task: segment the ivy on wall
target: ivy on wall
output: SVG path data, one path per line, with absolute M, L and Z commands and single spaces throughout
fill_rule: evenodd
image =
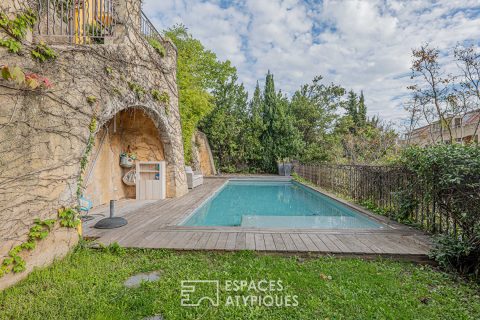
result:
M 81 47 L 82 53 L 88 52 L 101 69 L 92 76 L 83 70 L 69 70 L 64 73 L 76 77 L 83 76 L 90 80 L 94 76 L 103 90 L 96 90 L 93 95 L 83 94 L 82 99 L 83 105 L 78 107 L 76 95 L 74 105 L 69 98 L 75 94 L 63 96 L 67 90 L 61 84 L 68 85 L 72 83 L 62 80 L 63 73 L 57 75 L 54 71 L 57 64 L 61 67 L 62 63 L 70 63 L 65 59 L 60 61 L 59 54 L 45 43 L 32 43 L 26 38 L 38 19 L 30 9 L 11 16 L 0 12 L 0 47 L 5 47 L 6 50 L 0 48 L 3 52 L 9 52 L 14 61 L 5 65 L 0 62 L 0 81 L 4 87 L 9 88 L 8 95 L 14 99 L 21 95 L 30 94 L 32 90 L 36 90 L 35 95 L 48 99 L 56 104 L 63 104 L 74 112 L 83 111 L 86 104 L 92 109 L 103 98 L 103 94 L 111 96 L 112 92 L 119 96 L 123 96 L 128 91 L 139 100 L 150 99 L 149 103 L 155 105 L 154 101 L 165 106 L 165 112 L 169 114 L 170 94 L 175 97 L 176 87 L 175 81 L 165 77 L 164 83 L 168 85 L 170 89 L 169 93 L 154 89 L 158 85 L 157 79 L 152 83 L 148 83 L 149 79 L 135 77 L 125 66 L 128 61 L 125 56 L 117 55 L 111 50 L 105 49 L 108 54 L 102 54 L 102 48 L 90 46 Z M 61 208 L 56 219 L 34 220 L 26 214 L 22 218 L 22 222 L 33 224 L 28 233 L 27 240 L 11 249 L 6 257 L 0 257 L 0 277 L 11 272 L 15 273 L 25 270 L 26 264 L 23 258 L 28 250 L 34 250 L 38 242 L 47 237 L 54 227 L 75 228 L 79 224 L 77 208 Z M 76 201 L 76 197 L 82 196 L 84 191 L 84 183 L 83 179 L 94 146 L 97 123 L 96 111 L 89 122 L 89 133 L 85 143 L 85 128 L 82 132 L 81 138 L 84 149 L 83 153 L 72 155 L 79 164 L 79 170 L 69 173 L 69 181 L 76 181 L 75 195 L 71 195 L 71 202 Z M 155 50 L 147 50 L 151 56 L 152 65 L 164 75 L 168 75 L 172 72 L 169 68 L 167 59 L 159 59 L 157 55 L 166 56 L 167 51 L 161 43 L 143 43 L 148 47 L 152 46 Z M 74 136 L 78 139 L 78 130 L 70 130 L 72 126 L 77 126 L 66 120 L 73 113 L 65 114 L 60 112 L 54 116 L 65 118 L 65 125 L 55 129 L 68 137 Z M 50 61 L 55 61 L 48 70 L 56 77 L 55 81 L 59 86 L 59 90 L 41 90 L 52 87 L 52 82 L 43 75 L 31 71 L 40 72 L 47 69 L 44 65 Z M 37 206 L 36 199 L 28 199 L 31 203 Z M 23 147 L 20 141 L 17 147 L 20 151 Z M 72 48 L 71 52 L 80 51 L 80 48 Z M 29 69 L 32 64 L 39 69 Z M 86 125 L 89 118 L 82 118 Z M 52 218 L 47 215 L 41 218 Z M 125 97 L 129 102 L 131 97 Z M 91 113 L 85 111 L 84 115 Z M 21 59 L 26 59 L 25 64 Z
M 95 115 L 93 115 L 90 122 L 89 127 L 89 135 L 86 146 L 85 151 L 80 161 L 80 172 L 78 177 L 76 193 L 77 197 L 81 197 L 83 193 L 84 186 L 83 185 L 83 176 L 85 172 L 88 162 L 88 160 L 93 149 L 95 140 L 95 134 L 97 127 L 97 120 Z M 95 100 L 96 102 L 96 97 Z
M 35 13 L 29 9 L 16 15 L 14 19 L 9 19 L 6 13 L 0 13 L 0 26 L 3 30 L 9 37 L 0 40 L 0 46 L 6 47 L 11 53 L 19 53 L 22 47 L 22 41 L 25 37 L 28 31 L 32 29 L 37 19 Z
M 58 57 L 57 56 L 56 52 L 46 44 L 43 42 L 38 43 L 35 48 L 31 50 L 31 54 L 34 59 L 42 63 L 50 60 L 54 60 Z
M 3 260 L 0 267 L 0 278 L 12 272 L 17 273 L 24 271 L 26 268 L 26 261 L 22 258 L 21 253 L 26 251 L 30 251 L 36 248 L 37 242 L 44 239 L 49 235 L 57 220 L 55 219 L 48 219 L 44 220 L 38 219 L 34 219 L 34 225 L 29 230 L 28 239 L 24 242 L 12 248 L 8 253 L 8 257 Z M 75 208 L 63 208 L 58 210 L 58 219 L 60 226 L 70 228 L 76 228 L 80 222 L 77 217 Z
M 1 68 L 1 78 L 4 80 L 13 82 L 19 86 L 22 87 L 33 90 L 38 89 L 47 89 L 52 87 L 52 83 L 48 78 L 38 74 L 26 72 L 17 66 L 13 66 L 3 65 Z
M 165 57 L 166 55 L 166 50 L 164 46 L 157 40 L 152 38 L 148 40 L 149 43 L 154 49 L 161 57 Z

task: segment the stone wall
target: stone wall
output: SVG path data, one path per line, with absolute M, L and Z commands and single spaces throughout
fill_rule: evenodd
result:
M 216 175 L 217 173 L 216 171 L 212 153 L 210 147 L 207 136 L 204 133 L 197 130 L 194 135 L 192 144 L 193 165 L 196 171 L 201 171 L 203 175 L 208 176 Z
M 35 218 L 44 219 L 56 217 L 58 208 L 76 206 L 77 202 L 76 193 L 81 174 L 80 163 L 85 154 L 90 133 L 89 126 L 93 119 L 97 119 L 96 141 L 102 133 L 102 127 L 124 110 L 135 110 L 151 120 L 157 132 L 158 150 L 150 150 L 156 157 L 165 159 L 167 163 L 168 196 L 179 197 L 187 192 L 176 80 L 176 48 L 168 41 L 162 42 L 168 53 L 163 57 L 155 51 L 141 35 L 138 28 L 140 0 L 122 0 L 118 11 L 118 23 L 114 39 L 106 39 L 105 44 L 89 45 L 64 45 L 52 38 L 41 37 L 59 56 L 54 60 L 41 63 L 32 59 L 28 51 L 35 47 L 40 39 L 35 33 L 27 35 L 20 54 L 10 53 L 0 46 L 0 65 L 18 66 L 26 73 L 32 73 L 48 79 L 52 87 L 32 89 L 23 84 L 0 79 L 0 261 L 12 247 L 25 241 Z M 52 253 L 40 262 L 26 255 L 27 268 L 50 262 L 56 254 Z M 10 283 L 20 275 L 9 274 L 0 279 L 0 283 Z M 153 92 L 166 93 L 168 101 L 156 99 Z M 32 254 L 40 256 L 46 248 L 40 246 Z M 6 9 L 2 1 L 2 11 L 7 11 L 13 17 L 16 9 Z M 154 135 L 153 126 L 147 126 L 148 136 Z M 118 164 L 114 151 L 111 157 Z M 0 32 L 0 37 L 6 36 Z
M 86 172 L 85 184 L 86 188 L 84 195 L 86 198 L 92 201 L 94 206 L 108 203 L 112 199 L 117 200 L 127 198 L 135 199 L 136 195 L 135 186 L 128 186 L 122 182 L 122 178 L 126 173 L 136 168 L 122 168 L 119 164 L 119 155 L 123 152 L 129 151 L 135 153 L 137 157 L 137 161 L 158 161 L 165 160 L 163 145 L 159 137 L 159 133 L 152 120 L 141 110 L 135 109 L 122 111 L 101 128 L 98 133 L 95 140 L 95 145 L 88 168 Z M 170 180 L 167 183 L 167 197 L 171 197 L 175 195 L 174 186 Z

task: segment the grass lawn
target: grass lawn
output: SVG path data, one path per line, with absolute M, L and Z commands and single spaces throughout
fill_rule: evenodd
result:
M 137 319 L 160 314 L 166 319 L 383 319 L 478 319 L 480 315 L 480 295 L 478 286 L 455 280 L 450 276 L 427 267 L 387 260 L 365 261 L 359 259 L 317 258 L 301 258 L 260 255 L 252 252 L 224 253 L 179 253 L 161 250 L 101 250 L 78 248 L 72 254 L 48 268 L 35 271 L 25 281 L 0 293 L 0 319 Z M 226 291 L 224 280 L 282 280 L 283 290 L 273 293 L 277 295 L 297 295 L 299 305 L 295 307 L 235 306 L 225 305 L 229 295 L 265 295 L 269 293 L 244 290 L 240 292 Z M 199 307 L 181 307 L 180 302 L 181 280 L 210 279 L 220 280 L 220 307 L 213 307 L 205 302 Z M 127 288 L 122 284 L 128 277 L 138 272 L 161 271 L 161 278 L 157 282 L 143 283 L 137 288 Z

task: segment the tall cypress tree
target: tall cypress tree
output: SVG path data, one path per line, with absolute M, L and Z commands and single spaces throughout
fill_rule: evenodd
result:
M 263 102 L 262 93 L 258 81 L 251 101 L 249 105 L 250 120 L 247 127 L 248 129 L 245 133 L 248 147 L 246 151 L 247 164 L 248 164 L 250 170 L 254 172 L 263 170 L 263 145 L 261 142 L 261 138 L 265 129 L 265 126 L 263 120 Z
M 276 161 L 291 157 L 297 154 L 302 145 L 301 135 L 298 130 L 294 125 L 293 117 L 289 111 L 290 104 L 287 98 L 280 93 L 275 91 L 274 79 L 272 74 L 268 72 L 266 78 L 265 89 L 263 97 L 263 117 L 264 131 L 261 137 L 261 142 L 263 146 L 264 154 L 263 152 L 264 165 L 263 167 L 266 172 L 276 172 Z
M 264 130 L 261 136 L 261 141 L 264 151 L 264 158 L 263 169 L 268 172 L 274 171 L 276 158 L 275 160 L 274 146 L 275 138 L 274 118 L 277 107 L 277 95 L 275 91 L 275 88 L 273 76 L 269 70 L 266 76 L 265 88 L 263 98 L 263 108 L 262 113 L 264 128 Z
M 350 90 L 348 94 L 347 108 L 347 112 L 351 117 L 355 124 L 356 123 L 358 122 L 358 105 L 357 94 L 352 90 Z
M 367 109 L 365 103 L 363 91 L 362 89 L 360 96 L 358 104 L 358 121 L 357 126 L 359 127 L 363 127 L 366 125 L 367 121 Z
M 352 133 L 356 131 L 356 127 L 358 123 L 358 103 L 357 96 L 353 90 L 349 90 L 348 96 L 346 104 L 346 109 L 347 113 L 350 117 L 353 122 L 353 126 L 348 129 L 352 132 Z

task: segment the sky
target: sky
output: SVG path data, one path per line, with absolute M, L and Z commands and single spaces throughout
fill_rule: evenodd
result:
M 237 69 L 240 81 L 244 83 L 248 91 L 252 94 L 257 80 L 262 84 L 269 69 L 274 75 L 276 88 L 289 95 L 293 94 L 301 85 L 308 83 L 317 75 L 322 75 L 326 83 L 333 82 L 358 92 L 364 91 L 369 116 L 378 115 L 384 120 L 398 122 L 407 116 L 401 104 L 407 100 L 409 93 L 406 87 L 411 84 L 411 50 L 427 42 L 439 48 L 446 73 L 456 72 L 452 51 L 457 43 L 463 44 L 474 43 L 480 46 L 480 0 L 451 0 L 437 1 L 423 0 L 419 1 L 359 0 L 308 0 L 304 1 L 292 0 L 144 0 L 143 10 L 160 32 L 177 23 L 185 24 L 192 35 L 217 54 L 220 60 L 230 60 Z

